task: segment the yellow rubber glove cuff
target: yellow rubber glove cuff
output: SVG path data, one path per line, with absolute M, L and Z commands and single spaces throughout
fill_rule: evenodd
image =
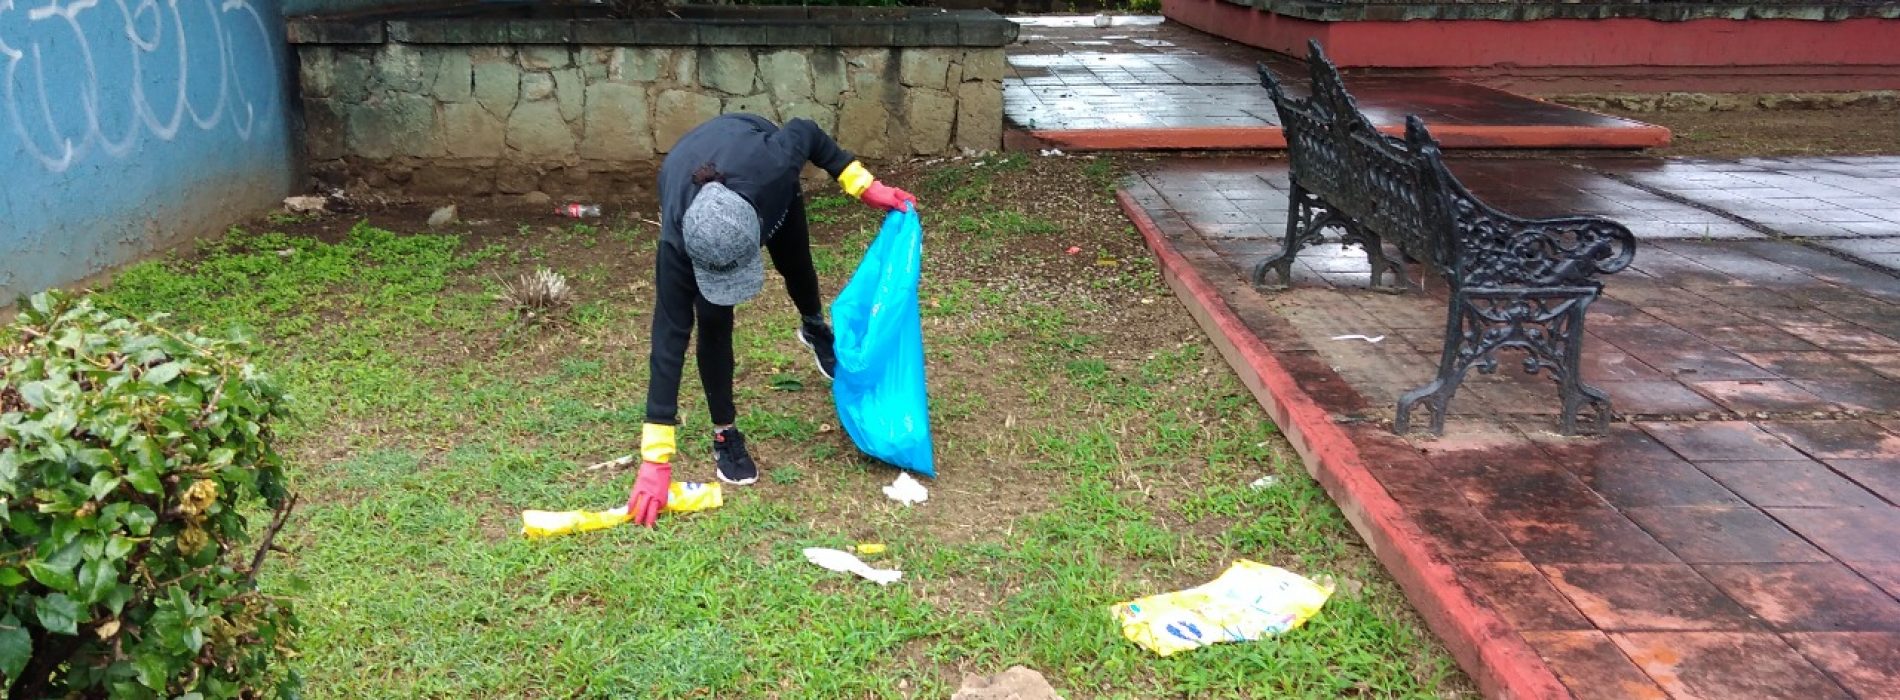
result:
M 643 461 L 665 464 L 670 462 L 676 451 L 676 426 L 649 423 L 643 425 L 643 432 L 641 450 Z
M 860 162 L 854 161 L 842 172 L 838 179 L 841 186 L 846 193 L 855 198 L 859 198 L 876 180 L 872 173 Z

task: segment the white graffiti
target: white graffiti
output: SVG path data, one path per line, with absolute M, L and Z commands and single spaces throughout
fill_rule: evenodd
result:
M 282 96 L 274 89 L 279 80 L 278 45 L 283 41 L 249 0 L 53 0 L 21 12 L 13 0 L 0 0 L 0 59 L 5 61 L 4 113 L 22 144 L 21 150 L 50 172 L 61 173 L 82 162 L 94 149 L 115 159 L 131 156 L 144 137 L 170 142 L 188 125 L 203 132 L 229 127 L 240 140 L 248 141 L 259 119 L 273 115 Z

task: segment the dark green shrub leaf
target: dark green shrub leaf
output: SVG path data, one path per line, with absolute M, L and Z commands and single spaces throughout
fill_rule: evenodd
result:
M 0 587 L 15 587 L 26 581 L 27 577 L 14 567 L 5 567 L 0 569 Z
M 116 569 L 110 562 L 101 560 L 87 561 L 81 568 L 78 580 L 78 595 L 81 600 L 89 603 L 99 601 L 106 597 L 117 583 L 118 573 Z
M 142 380 L 149 384 L 158 385 L 167 384 L 178 377 L 183 368 L 178 362 L 169 362 L 147 370 L 142 376 Z
M 29 561 L 28 567 L 34 579 L 48 588 L 58 591 L 72 591 L 76 589 L 77 583 L 70 564 L 63 568 L 48 562 L 40 561 Z
M 9 679 L 17 679 L 31 657 L 32 649 L 32 642 L 30 634 L 17 618 L 8 614 L 4 619 L 0 619 L 0 676 Z
M 134 488 L 145 494 L 158 494 L 161 490 L 160 477 L 156 468 L 145 464 L 139 464 L 133 466 L 127 474 L 127 478 Z
M 69 635 L 77 635 L 77 623 L 80 613 L 79 605 L 63 593 L 53 593 L 36 600 L 36 612 L 41 626 L 48 631 Z
M 89 494 L 96 500 L 102 500 L 121 484 L 122 480 L 107 471 L 95 472 L 88 488 Z

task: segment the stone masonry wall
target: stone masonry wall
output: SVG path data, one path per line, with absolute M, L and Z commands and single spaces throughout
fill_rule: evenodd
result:
M 1004 55 L 1002 48 L 923 47 L 895 48 L 410 44 L 392 41 L 378 44 L 304 44 L 298 45 L 308 158 L 314 175 L 329 182 L 363 178 L 372 186 L 398 186 L 422 193 L 461 194 L 621 191 L 649 177 L 657 161 L 688 129 L 722 112 L 751 112 L 775 120 L 810 118 L 859 156 L 876 159 L 994 150 L 1001 146 Z

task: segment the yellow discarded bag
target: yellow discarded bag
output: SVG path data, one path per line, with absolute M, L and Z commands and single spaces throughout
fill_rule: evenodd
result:
M 1120 623 L 1125 638 L 1162 657 L 1216 643 L 1250 641 L 1285 633 L 1300 626 L 1316 615 L 1335 590 L 1331 583 L 1317 583 L 1287 570 L 1240 559 L 1214 581 L 1186 590 L 1142 598 L 1110 606 L 1110 612 Z
M 529 539 L 535 539 L 616 527 L 630 520 L 626 506 L 604 511 L 566 511 L 558 512 L 531 510 L 522 512 L 522 534 Z M 723 506 L 722 488 L 720 483 L 672 482 L 669 486 L 669 498 L 663 512 L 678 513 L 693 512 L 714 509 Z

